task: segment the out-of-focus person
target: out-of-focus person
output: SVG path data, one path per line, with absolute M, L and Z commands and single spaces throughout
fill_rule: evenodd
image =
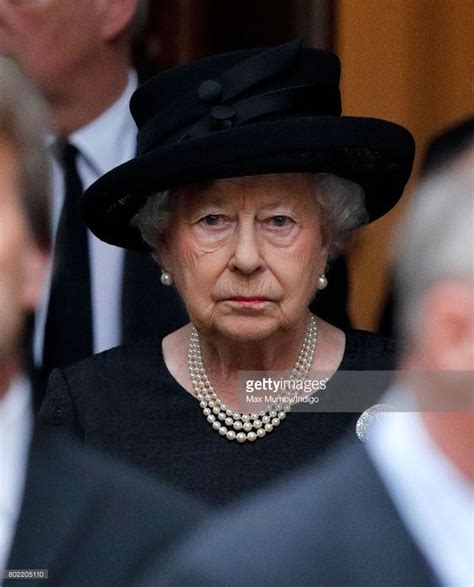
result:
M 197 519 L 200 509 L 194 502 L 122 465 L 61 441 L 35 426 L 32 411 L 32 385 L 24 361 L 24 333 L 26 317 L 38 304 L 50 246 L 48 168 L 44 142 L 47 116 L 43 102 L 12 62 L 0 57 L 0 483 L 0 570 L 6 585 L 17 584 L 19 575 L 36 585 L 34 570 L 48 571 L 50 585 L 133 585 L 140 565 L 162 554 L 175 538 Z
M 41 405 L 48 375 L 52 368 L 64 366 L 96 352 L 158 332 L 164 335 L 186 323 L 186 314 L 174 291 L 161 285 L 149 256 L 140 252 L 122 250 L 104 243 L 88 232 L 77 210 L 78 200 L 83 190 L 111 168 L 136 156 L 136 127 L 129 111 L 129 100 L 138 83 L 137 74 L 131 63 L 131 42 L 140 32 L 147 18 L 149 0 L 5 0 L 0 3 L 0 52 L 15 58 L 43 94 L 53 115 L 54 131 L 51 139 L 53 194 L 51 223 L 54 245 L 54 264 L 49 268 L 45 292 L 36 313 L 33 358 L 39 376 L 34 405 Z
M 215 504 L 226 503 L 323 453 L 345 433 L 355 434 L 359 408 L 295 412 L 290 401 L 273 404 L 270 400 L 250 405 L 238 391 L 239 371 L 281 372 L 302 384 L 316 370 L 329 373 L 325 397 L 349 401 L 353 388 L 334 384 L 344 370 L 393 370 L 397 351 L 391 341 L 364 331 L 344 331 L 311 312 L 328 282 L 325 269 L 347 244 L 356 228 L 383 215 L 397 203 L 411 171 L 415 141 L 405 128 L 381 119 L 341 116 L 340 64 L 336 54 L 303 46 L 299 40 L 271 48 L 248 50 L 216 55 L 162 72 L 142 85 L 132 97 L 131 109 L 139 127 L 137 157 L 104 175 L 84 194 L 81 207 L 89 226 L 101 238 L 120 247 L 149 249 L 159 265 L 164 286 L 176 288 L 189 314 L 190 323 L 162 338 L 158 335 L 135 345 L 124 345 L 53 373 L 40 414 L 43 421 L 60 432 L 104 448 L 169 479 L 174 484 Z
M 418 187 L 398 242 L 396 261 L 396 282 L 400 300 L 398 323 L 405 350 L 397 380 L 385 398 L 398 411 L 384 413 L 369 430 L 367 444 L 346 444 L 323 465 L 310 467 L 276 488 L 210 522 L 174 555 L 163 581 L 168 585 L 289 585 L 360 586 L 439 585 L 465 587 L 474 584 L 474 410 L 473 388 L 474 348 L 474 150 L 472 146 L 446 168 L 426 178 Z

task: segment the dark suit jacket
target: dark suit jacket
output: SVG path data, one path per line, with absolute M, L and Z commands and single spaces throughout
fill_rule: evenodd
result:
M 247 501 L 203 526 L 172 555 L 167 565 L 149 573 L 147 580 L 169 585 L 200 585 L 224 587 L 228 585 L 309 586 L 347 587 L 430 586 L 438 583 L 399 517 L 362 444 L 352 443 L 334 455 L 324 465 L 320 463 L 300 472 L 297 476 L 251 502 Z
M 203 509 L 192 500 L 140 474 L 133 469 L 99 455 L 66 443 L 44 431 L 37 430 L 32 441 L 23 501 L 7 569 L 49 569 L 49 580 L 44 583 L 50 586 L 132 586 L 143 568 L 153 557 L 159 559 L 172 542 L 197 521 Z M 5 582 L 5 586 L 19 584 L 14 579 Z M 20 580 L 21 585 L 31 584 Z

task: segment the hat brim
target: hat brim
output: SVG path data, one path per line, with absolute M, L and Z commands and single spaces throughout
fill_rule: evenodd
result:
M 131 220 L 141 208 L 151 193 L 206 180 L 276 173 L 299 172 L 322 172 L 333 173 L 360 184 L 365 191 L 367 211 L 371 222 L 387 212 L 397 203 L 409 178 L 414 160 L 415 146 L 412 135 L 404 128 L 393 123 L 373 118 L 327 116 L 288 119 L 283 121 L 270 121 L 218 131 L 205 136 L 163 146 L 120 165 L 100 178 L 86 190 L 81 200 L 81 212 L 90 230 L 101 240 L 114 245 L 131 249 L 148 249 L 136 228 L 130 225 Z

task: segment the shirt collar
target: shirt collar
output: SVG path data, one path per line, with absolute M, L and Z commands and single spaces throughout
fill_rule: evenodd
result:
M 132 95 L 138 85 L 138 77 L 136 71 L 132 70 L 129 72 L 127 85 L 121 96 L 112 106 L 91 122 L 70 135 L 69 142 L 75 146 L 87 162 L 94 170 L 99 177 L 114 167 L 117 161 L 116 147 L 122 143 L 125 133 L 129 132 L 130 126 L 134 124 L 129 109 L 129 103 Z
M 402 519 L 439 578 L 446 584 L 464 584 L 468 578 L 471 585 L 474 573 L 472 554 L 474 547 L 472 527 L 474 513 L 474 487 L 436 446 L 426 430 L 419 413 L 413 411 L 386 413 L 376 422 L 367 442 L 368 451 Z M 410 391 L 394 385 L 389 391 L 391 398 L 412 397 Z
M 33 419 L 31 409 L 31 384 L 25 375 L 19 375 L 12 382 L 6 394 L 0 401 L 0 467 L 2 471 L 0 487 L 0 512 L 14 517 L 18 513 L 19 509 L 26 466 L 27 457 L 33 426 Z

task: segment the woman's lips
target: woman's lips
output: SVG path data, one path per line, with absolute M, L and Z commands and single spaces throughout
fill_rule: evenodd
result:
M 233 296 L 225 299 L 225 301 L 232 302 L 242 307 L 253 307 L 258 306 L 271 301 L 270 299 L 265 297 L 259 296 Z
M 243 296 L 234 296 L 226 299 L 228 299 L 228 300 L 241 302 L 251 302 L 253 301 L 258 302 L 269 301 L 269 299 L 265 297 L 257 296 L 251 296 L 247 297 Z

